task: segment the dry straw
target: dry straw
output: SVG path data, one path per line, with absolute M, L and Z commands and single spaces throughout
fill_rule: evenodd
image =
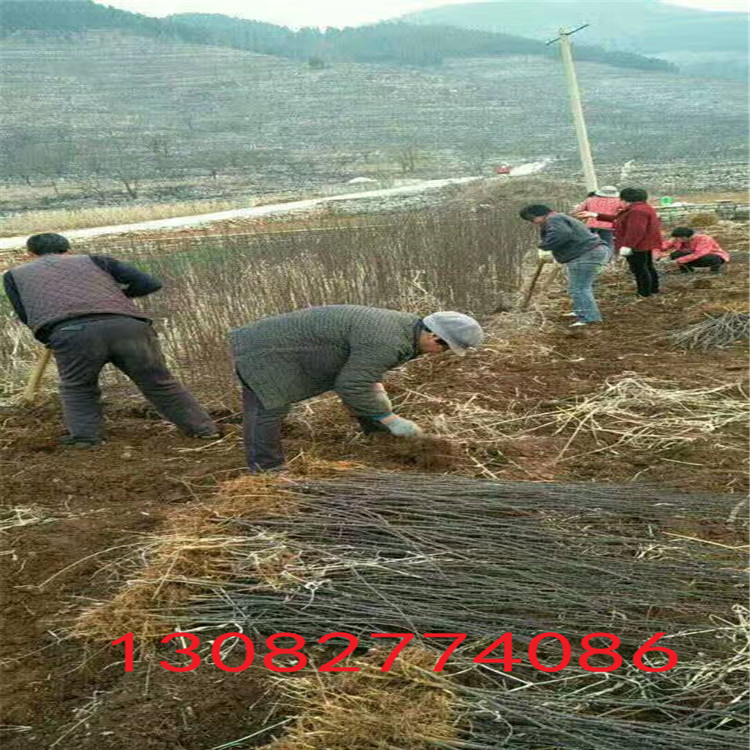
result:
M 421 648 L 409 648 L 402 652 L 389 673 L 378 671 L 389 652 L 374 649 L 366 656 L 346 661 L 346 665 L 361 670 L 356 673 L 333 674 L 328 673 L 301 677 L 297 679 L 277 678 L 275 682 L 286 704 L 297 717 L 283 737 L 265 746 L 263 750 L 361 750 L 407 747 L 411 750 L 427 750 L 443 743 L 453 744 L 458 735 L 451 691 L 422 677 L 435 663 L 435 653 Z
M 222 491 L 212 503 L 176 513 L 168 523 L 166 532 L 148 538 L 131 564 L 139 577 L 129 581 L 113 599 L 89 609 L 78 618 L 74 628 L 76 634 L 90 638 L 111 639 L 114 632 L 134 632 L 139 639 L 146 641 L 165 634 L 169 618 L 163 614 L 179 609 L 192 598 L 195 584 L 214 589 L 231 579 L 233 572 L 233 557 L 240 549 L 252 559 L 259 579 L 264 580 L 273 588 L 279 572 L 289 560 L 283 539 L 267 534 L 256 539 L 254 548 L 249 549 L 250 543 L 246 537 L 228 534 L 222 527 L 224 519 L 236 515 L 261 518 L 288 517 L 295 511 L 294 496 L 272 477 L 246 477 L 226 483 Z
M 0 534 L 4 534 L 14 529 L 22 527 L 44 523 L 55 518 L 46 511 L 40 508 L 19 506 L 7 508 L 0 510 Z
M 733 426 L 746 424 L 750 413 L 750 406 L 746 397 L 736 386 L 727 385 L 699 388 L 684 388 L 671 382 L 631 375 L 607 382 L 601 390 L 560 405 L 555 411 L 533 416 L 542 423 L 537 429 L 553 426 L 558 434 L 570 435 L 558 457 L 562 457 L 581 437 L 588 436 L 604 449 L 613 449 L 619 446 L 656 451 L 691 443 L 717 434 Z
M 285 537 L 264 531 L 254 536 L 232 533 L 233 518 L 292 519 L 299 511 L 298 500 L 292 491 L 293 481 L 266 475 L 242 477 L 222 483 L 219 493 L 211 502 L 174 513 L 164 532 L 147 538 L 129 565 L 134 575 L 113 599 L 93 607 L 79 617 L 74 628 L 75 634 L 94 639 L 111 639 L 114 632 L 134 632 L 143 642 L 164 634 L 171 612 L 179 610 L 201 590 L 215 591 L 237 575 L 239 559 L 246 574 L 252 568 L 256 587 L 277 590 L 297 584 L 299 579 L 288 574 L 297 560 L 297 554 L 288 548 Z M 326 478 L 350 471 L 357 465 L 344 462 L 318 461 L 300 458 L 295 462 L 296 476 Z

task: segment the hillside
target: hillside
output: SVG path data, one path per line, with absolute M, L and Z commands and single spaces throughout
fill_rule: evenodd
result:
M 105 30 L 126 32 L 141 36 L 165 39 L 177 39 L 189 42 L 200 43 L 209 41 L 208 36 L 200 30 L 176 24 L 168 19 L 158 19 L 94 3 L 90 0 L 0 0 L 0 38 L 6 38 L 23 31 L 33 31 L 56 35 Z
M 402 168 L 420 176 L 456 176 L 481 173 L 499 161 L 522 162 L 550 156 L 568 171 L 577 169 L 576 144 L 559 62 L 530 56 L 453 60 L 434 70 L 347 63 L 316 71 L 303 62 L 235 50 L 102 31 L 69 37 L 29 34 L 5 38 L 1 84 L 5 107 L 2 128 L 3 173 L 18 184 L 62 181 L 60 187 L 94 202 L 138 198 L 146 180 L 160 178 L 171 183 L 153 197 L 191 197 L 174 182 L 194 182 L 196 174 L 214 182 L 228 173 L 242 178 L 247 189 L 294 190 Z M 596 160 L 617 170 L 629 159 L 646 170 L 672 162 L 692 166 L 683 170 L 697 186 L 729 186 L 730 174 L 711 172 L 717 165 L 745 160 L 746 91 L 740 84 L 715 80 L 710 85 L 673 74 L 619 69 L 592 63 L 579 64 Z M 18 205 L 5 200 L 5 211 Z
M 740 78 L 748 76 L 748 13 L 711 12 L 665 4 L 656 0 L 608 0 L 604 2 L 587 2 L 583 0 L 540 0 L 534 4 L 535 13 L 528 13 L 528 4 L 514 0 L 496 0 L 489 2 L 442 6 L 406 15 L 401 19 L 416 24 L 445 24 L 465 28 L 514 34 L 541 40 L 552 39 L 561 26 L 573 28 L 584 23 L 592 24 L 577 40 L 577 44 L 599 44 L 610 50 L 624 50 L 659 57 L 677 63 L 685 73 Z
M 0 124 L 2 168 L 8 180 L 0 202 L 3 212 L 149 201 L 200 200 L 282 192 L 303 193 L 362 175 L 388 180 L 399 174 L 424 178 L 485 174 L 498 162 L 520 163 L 551 158 L 560 172 L 576 171 L 578 162 L 557 48 L 520 36 L 446 27 L 388 23 L 352 29 L 300 30 L 209 14 L 185 14 L 160 20 L 81 0 L 2 0 L 3 64 L 0 77 L 6 115 Z M 730 187 L 744 184 L 744 139 L 746 91 L 731 83 L 706 84 L 675 74 L 668 62 L 630 54 L 576 46 L 594 149 L 604 179 L 617 180 L 621 164 L 629 161 L 645 185 L 657 173 L 659 189 L 686 189 L 685 176 L 695 188 Z M 664 111 L 681 114 L 665 120 Z
M 388 22 L 354 28 L 302 29 L 296 32 L 279 26 L 213 14 L 179 14 L 168 19 L 177 24 L 182 24 L 206 34 L 218 44 L 261 53 L 314 61 L 319 65 L 337 61 L 377 63 L 393 63 L 405 65 L 438 65 L 449 59 L 503 56 L 514 54 L 548 57 L 555 55 L 546 44 L 536 40 L 483 30 L 469 30 L 451 26 L 420 26 L 398 22 Z M 579 49 L 579 59 L 622 67 L 650 70 L 676 71 L 675 67 L 666 61 L 620 51 L 613 52 L 585 45 Z
M 316 28 L 307 28 L 296 31 L 280 26 L 213 14 L 183 14 L 164 19 L 153 18 L 97 4 L 87 0 L 1 0 L 0 35 L 6 37 L 24 31 L 63 34 L 110 30 L 153 38 L 229 47 L 253 52 L 309 61 L 311 65 L 321 67 L 332 61 L 387 63 L 406 65 L 437 65 L 445 59 L 516 54 L 550 56 L 550 50 L 538 41 L 489 32 L 454 28 L 424 27 L 394 21 L 355 28 L 321 30 Z M 585 48 L 579 53 L 583 59 L 619 66 L 653 70 L 673 70 L 671 63 L 628 53 L 608 52 L 595 48 Z

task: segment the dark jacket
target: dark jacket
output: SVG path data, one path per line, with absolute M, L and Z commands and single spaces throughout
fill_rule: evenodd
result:
M 645 201 L 631 204 L 615 215 L 599 214 L 598 218 L 607 221 L 614 221 L 615 243 L 616 248 L 627 247 L 637 251 L 647 251 L 660 250 L 663 243 L 660 218 L 653 207 Z
M 51 254 L 19 266 L 4 274 L 3 282 L 6 293 L 18 317 L 33 330 L 37 339 L 46 343 L 52 329 L 58 324 L 69 319 L 102 314 L 124 315 L 149 321 L 148 316 L 129 299 L 150 294 L 161 288 L 161 282 L 131 266 L 106 256 Z
M 358 416 L 382 417 L 382 403 L 374 395 L 373 384 L 381 381 L 385 372 L 418 356 L 419 317 L 413 314 L 390 310 L 349 305 L 308 308 L 264 319 L 229 333 L 237 371 L 244 384 L 253 390 L 267 409 L 278 408 L 334 390 L 350 410 Z
M 540 249 L 551 252 L 555 260 L 559 263 L 567 263 L 578 258 L 591 250 L 606 246 L 600 236 L 594 233 L 583 223 L 569 216 L 558 213 L 553 213 L 548 215 L 544 223 L 540 225 L 541 235 Z

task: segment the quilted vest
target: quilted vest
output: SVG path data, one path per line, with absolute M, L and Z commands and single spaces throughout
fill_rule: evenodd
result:
M 45 256 L 12 269 L 12 274 L 28 319 L 28 325 L 35 333 L 42 327 L 72 318 L 96 314 L 109 314 L 122 315 L 144 319 L 149 319 L 121 290 L 114 278 L 99 267 L 86 255 L 55 254 Z

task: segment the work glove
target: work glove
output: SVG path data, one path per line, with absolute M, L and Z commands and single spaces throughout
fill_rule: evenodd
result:
M 380 421 L 394 436 L 411 438 L 418 437 L 423 434 L 422 429 L 415 423 L 409 420 L 393 415 L 392 415 Z
M 575 213 L 575 218 L 582 220 L 591 219 L 595 219 L 598 217 L 598 213 L 589 211 L 582 211 Z
M 631 256 L 633 252 L 632 248 L 626 247 L 621 247 L 619 253 L 621 258 L 622 257 L 626 257 Z
M 539 261 L 547 263 L 548 262 L 554 262 L 554 258 L 552 252 L 539 249 L 538 252 L 538 257 Z

